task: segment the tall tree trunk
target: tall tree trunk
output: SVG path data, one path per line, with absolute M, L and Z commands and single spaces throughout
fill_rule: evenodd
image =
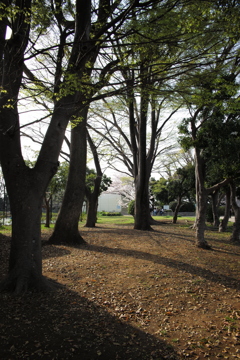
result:
M 102 178 L 102 172 L 98 155 L 96 146 L 95 145 L 89 133 L 87 133 L 87 137 L 93 156 L 97 175 L 94 181 L 94 188 L 92 193 L 90 192 L 92 191 L 86 188 L 86 196 L 88 200 L 87 216 L 87 220 L 85 226 L 88 227 L 95 227 L 95 225 L 97 221 L 97 217 L 98 199 L 99 198 Z
M 234 182 L 232 182 L 231 184 L 230 182 L 231 196 L 231 201 L 235 216 L 235 222 L 233 225 L 233 229 L 232 234 L 230 238 L 230 241 L 240 244 L 240 208 L 237 203 L 236 198 L 236 186 Z
M 149 212 L 150 214 L 149 199 L 149 195 L 148 182 L 144 177 L 140 177 L 138 178 L 135 186 L 136 188 L 135 205 L 134 218 L 135 222 L 134 223 L 134 229 L 141 230 L 151 230 Z
M 226 199 L 225 203 L 225 207 L 224 216 L 219 225 L 219 232 L 224 232 L 226 231 L 229 219 L 230 212 L 230 208 L 231 200 L 230 201 L 231 193 L 230 188 L 229 186 L 226 190 L 225 199 Z
M 201 157 L 200 150 L 195 147 L 195 162 L 196 160 L 195 169 L 196 194 L 196 220 L 195 225 L 196 233 L 195 231 L 196 241 L 196 246 L 205 249 L 211 249 L 206 240 L 204 235 L 206 226 L 205 221 L 206 217 L 207 203 L 207 191 L 204 186 L 205 176 L 204 165 L 203 160 Z
M 220 222 L 218 212 L 218 204 L 219 190 L 216 191 L 211 194 L 212 204 L 213 221 L 213 226 L 215 227 L 219 227 Z
M 78 124 L 73 126 L 71 130 L 70 164 L 67 184 L 61 208 L 57 219 L 55 225 L 53 233 L 49 240 L 49 243 L 56 244 L 61 244 L 63 243 L 71 245 L 79 245 L 85 243 L 79 232 L 78 225 L 84 199 L 85 191 L 86 163 L 86 123 L 88 110 L 87 106 L 80 112 L 79 116 L 81 120 Z
M 202 189 L 202 190 L 198 192 L 197 197 L 198 199 L 196 204 L 198 209 L 197 208 L 196 217 L 196 246 L 204 249 L 211 249 L 211 245 L 210 247 L 204 237 L 206 226 L 205 220 L 206 220 L 207 200 L 207 193 L 206 189 Z
M 174 214 L 173 218 L 172 223 L 176 224 L 179 210 L 182 202 L 182 198 L 180 197 L 179 196 L 177 202 L 176 207 L 174 213 Z
M 50 205 L 52 200 L 52 196 L 51 194 L 49 198 L 48 199 L 46 194 L 45 193 L 44 200 L 46 212 L 45 227 L 48 227 L 49 229 L 50 225 Z
M 41 217 L 43 196 L 45 190 L 43 184 L 47 187 L 46 174 L 35 176 L 34 169 L 30 169 L 21 161 L 17 164 L 12 164 L 16 169 L 12 172 L 5 175 L 6 182 L 8 189 L 11 206 L 12 222 L 12 234 L 10 255 L 9 264 L 9 272 L 6 278 L 0 285 L 0 289 L 12 291 L 18 294 L 26 291 L 30 288 L 34 288 L 38 290 L 46 290 L 51 288 L 50 283 L 46 281 L 42 274 L 41 239 Z M 16 181 L 11 178 L 14 171 Z
M 148 98 L 144 92 L 145 90 L 145 81 L 143 81 L 141 99 L 140 112 L 138 140 L 138 155 L 136 167 L 137 172 L 135 176 L 135 206 L 134 229 L 143 230 L 152 230 L 150 223 L 150 218 L 149 214 L 150 210 L 149 197 L 149 167 L 147 161 L 147 124 Z
M 91 228 L 95 227 L 95 225 L 97 221 L 97 214 L 98 200 L 98 196 L 94 196 L 94 194 L 90 194 L 90 195 L 88 198 L 88 205 L 87 218 L 86 222 L 85 227 L 89 227 Z

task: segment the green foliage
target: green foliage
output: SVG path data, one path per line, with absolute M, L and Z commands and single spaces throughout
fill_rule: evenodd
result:
M 102 216 L 122 216 L 121 212 L 111 212 L 101 211 L 100 214 Z
M 94 169 L 91 169 L 87 168 L 86 173 L 86 187 L 87 187 L 89 191 L 93 192 L 95 183 L 95 178 L 96 180 L 97 175 Z M 107 191 L 107 190 L 112 183 L 112 182 L 111 178 L 104 174 L 103 173 L 102 177 L 99 196 L 102 192 Z
M 134 216 L 135 206 L 135 200 L 131 200 L 128 205 L 128 214 Z
M 160 205 L 168 204 L 169 202 L 168 183 L 167 179 L 161 178 L 157 181 L 153 179 L 150 182 L 150 189 L 154 196 L 156 200 L 160 202 L 162 204 Z

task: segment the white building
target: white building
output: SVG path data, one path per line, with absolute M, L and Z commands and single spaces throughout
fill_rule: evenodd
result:
M 122 195 L 106 193 L 102 193 L 99 198 L 98 201 L 98 211 L 115 212 L 121 212 L 122 210 L 121 201 L 122 203 L 121 196 Z

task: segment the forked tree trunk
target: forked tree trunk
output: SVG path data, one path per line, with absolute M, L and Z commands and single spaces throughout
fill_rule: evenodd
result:
M 42 272 L 41 241 L 41 225 L 40 221 L 41 217 L 43 196 L 45 190 L 43 186 L 45 181 L 47 187 L 46 174 L 38 175 L 38 180 L 34 175 L 33 169 L 29 169 L 23 164 L 18 163 L 17 171 L 15 171 L 15 177 L 16 181 L 11 181 L 6 174 L 5 176 L 9 194 L 11 206 L 12 220 L 12 234 L 10 255 L 9 264 L 9 272 L 5 280 L 1 283 L 0 288 L 6 290 L 15 292 L 17 294 L 25 292 L 31 288 L 38 290 L 47 290 L 51 289 L 50 283 L 43 277 Z

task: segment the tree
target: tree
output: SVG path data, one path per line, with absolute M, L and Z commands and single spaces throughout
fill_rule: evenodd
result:
M 239 196 L 239 189 L 237 185 L 237 182 L 232 181 L 230 182 L 231 196 L 231 201 L 235 216 L 235 222 L 233 226 L 233 229 L 232 234 L 230 238 L 230 241 L 240 244 L 240 215 Z
M 39 7 L 34 8 L 31 0 L 25 1 L 17 1 L 10 5 L 3 3 L 3 13 L 0 20 L 0 74 L 1 86 L 0 109 L 1 113 L 0 136 L 0 160 L 10 200 L 12 215 L 12 238 L 9 265 L 9 274 L 2 284 L 0 289 L 9 289 L 19 293 L 31 287 L 38 289 L 47 289 L 51 286 L 42 275 L 40 224 L 42 202 L 44 194 L 51 179 L 58 169 L 58 159 L 68 122 L 80 114 L 83 105 L 81 99 L 84 70 L 88 68 L 88 63 L 95 55 L 99 47 L 99 40 L 105 34 L 98 21 L 95 21 L 95 30 L 94 37 L 90 40 L 89 36 L 91 24 L 91 0 L 77 0 L 74 5 L 75 9 L 68 19 L 64 19 L 64 5 L 57 2 L 52 4 L 52 10 L 43 14 L 43 4 L 38 3 Z M 22 155 L 20 139 L 20 126 L 18 106 L 19 91 L 23 80 L 23 70 L 28 74 L 28 82 L 32 83 L 36 93 L 49 91 L 53 106 L 46 133 L 34 168 L 30 169 L 25 163 Z M 54 86 L 49 88 L 42 78 L 35 77 L 33 72 L 25 66 L 28 60 L 34 61 L 39 56 L 52 57 L 55 61 L 50 73 L 54 80 Z M 57 25 L 54 30 L 58 29 L 58 33 L 47 38 L 51 45 L 42 47 L 35 44 L 50 25 L 52 18 Z M 102 15 L 106 10 L 110 16 L 114 10 L 103 1 L 99 11 Z M 118 22 L 120 18 L 116 17 L 105 25 L 105 32 Z M 5 39 L 7 26 L 11 26 L 12 34 L 9 40 Z M 41 65 L 47 72 L 51 69 L 44 67 L 44 61 L 40 61 Z M 55 43 L 56 37 L 60 42 Z M 33 29 L 30 34 L 30 25 Z M 44 24 L 40 21 L 45 19 Z
M 92 11 L 92 19 L 89 15 L 88 23 L 89 39 L 94 39 L 99 45 L 95 50 L 88 59 L 87 65 L 83 72 L 82 79 L 84 86 L 78 99 L 78 105 L 81 109 L 81 113 L 77 113 L 77 118 L 81 117 L 81 121 L 76 121 L 71 130 L 71 138 L 70 161 L 69 176 L 62 206 L 52 235 L 49 241 L 55 243 L 79 244 L 85 243 L 78 231 L 78 222 L 80 215 L 84 198 L 85 186 L 86 158 L 86 135 L 87 115 L 89 104 L 95 100 L 106 96 L 106 89 L 110 88 L 109 81 L 118 61 L 110 55 L 105 55 L 110 53 L 109 47 L 111 43 L 112 38 L 122 37 L 124 32 L 129 32 L 129 30 L 124 31 L 123 22 L 132 17 L 133 10 L 140 13 L 146 9 L 150 5 L 152 1 L 140 4 L 137 0 L 128 3 L 121 1 L 115 1 L 110 5 L 109 0 L 101 0 Z M 104 94 L 93 96 L 101 89 Z M 97 62 L 97 70 L 93 65 Z M 105 54 L 104 47 L 108 49 Z M 103 48 L 104 53 L 100 54 Z M 98 198 L 96 193 L 95 199 Z M 98 64 L 100 64 L 100 72 Z
M 219 43 L 219 37 L 212 34 L 218 30 L 214 20 L 214 11 L 218 13 L 219 9 L 215 10 L 216 4 L 209 3 L 179 2 L 174 3 L 166 1 L 159 6 L 151 6 L 148 13 L 141 16 L 135 15 L 130 23 L 126 23 L 126 27 L 132 27 L 135 31 L 122 40 L 112 38 L 116 56 L 119 60 L 119 73 L 125 88 L 124 95 L 116 102 L 114 108 L 108 103 L 107 107 L 111 114 L 112 120 L 104 114 L 98 115 L 99 121 L 103 120 L 104 132 L 93 126 L 98 134 L 105 137 L 117 154 L 115 159 L 120 160 L 126 167 L 129 174 L 134 177 L 136 193 L 134 229 L 151 230 L 151 220 L 149 212 L 149 181 L 154 162 L 159 153 L 159 143 L 163 128 L 172 115 L 162 118 L 159 113 L 163 110 L 165 101 L 169 107 L 174 104 L 173 113 L 181 106 L 180 101 L 176 101 L 175 97 L 174 86 L 179 78 L 197 68 L 207 66 L 213 48 Z M 128 117 L 128 128 L 125 132 L 126 125 L 120 126 L 121 118 L 115 114 L 119 109 L 119 103 L 124 104 L 126 108 L 125 113 Z M 199 23 L 200 17 L 203 21 Z
M 194 88 L 194 97 L 191 93 L 188 103 L 189 110 L 191 115 L 189 119 L 185 119 L 180 129 L 186 136 L 182 140 L 182 144 L 187 148 L 192 145 L 195 150 L 195 155 L 196 171 L 195 175 L 196 181 L 196 204 L 197 208 L 196 225 L 196 246 L 208 249 L 210 247 L 204 238 L 207 197 L 212 193 L 228 183 L 237 168 L 229 165 L 229 156 L 239 159 L 239 153 L 237 145 L 239 138 L 238 134 L 239 128 L 238 98 L 237 100 L 238 85 L 236 80 L 239 72 L 238 65 L 238 48 L 231 39 L 227 39 L 218 51 L 208 69 L 201 71 L 196 74 Z M 215 166 L 214 162 L 221 166 L 223 178 L 222 181 L 207 188 L 206 185 L 206 177 L 207 171 Z M 237 134 L 233 141 L 231 134 L 236 130 Z
M 190 166 L 183 168 L 179 168 L 175 174 L 172 179 L 169 179 L 167 187 L 168 193 L 170 198 L 173 198 L 177 200 L 177 203 L 174 211 L 173 222 L 174 223 L 176 223 L 179 210 L 182 204 L 183 199 L 186 198 L 190 199 L 195 187 L 195 178 L 194 173 L 195 169 L 194 166 Z
M 154 197 L 159 203 L 160 201 L 161 206 L 168 204 L 169 204 L 169 202 L 173 200 L 173 199 L 169 197 L 168 186 L 168 180 L 164 179 L 166 178 L 161 178 L 158 180 L 156 181 L 153 177 L 150 182 L 150 190 Z
M 135 197 L 134 180 L 132 177 L 124 176 L 120 177 L 118 177 L 114 178 L 112 183 L 110 187 L 108 188 L 107 193 L 113 193 L 121 195 L 122 202 L 121 204 L 123 207 L 127 207 L 130 201 L 133 201 Z
M 45 227 L 50 227 L 50 207 L 53 203 L 54 197 L 59 197 L 60 193 L 62 195 L 63 192 L 66 186 L 69 164 L 66 162 L 60 164 L 57 172 L 51 180 L 45 193 L 44 198 L 44 206 L 46 210 L 46 214 Z
M 112 182 L 111 178 L 103 174 L 100 176 L 93 170 L 89 170 L 88 168 L 87 172 L 86 181 L 86 193 L 85 193 L 87 200 L 87 220 L 85 226 L 88 227 L 95 227 L 95 225 L 97 221 L 97 215 L 98 199 L 101 193 L 105 191 L 107 191 L 108 187 L 110 186 Z

